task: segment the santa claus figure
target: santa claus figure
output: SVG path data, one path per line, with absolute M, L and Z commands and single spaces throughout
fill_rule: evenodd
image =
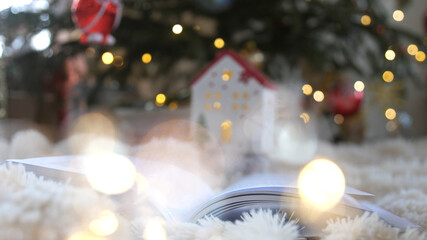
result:
M 89 43 L 96 43 L 109 45 L 114 44 L 115 40 L 111 34 L 111 31 L 117 27 L 121 19 L 122 5 L 120 0 L 73 0 L 72 6 L 73 20 L 77 26 L 81 29 L 83 33 L 79 41 L 84 44 Z

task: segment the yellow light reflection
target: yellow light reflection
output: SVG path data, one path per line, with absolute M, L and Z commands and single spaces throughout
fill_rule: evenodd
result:
M 404 19 L 404 15 L 403 11 L 399 10 L 395 10 L 393 13 L 393 18 L 394 20 L 399 22 L 403 20 Z
M 367 15 L 363 15 L 361 18 L 361 23 L 365 26 L 367 26 L 371 24 L 371 17 Z
M 219 49 L 223 48 L 225 45 L 225 43 L 223 39 L 221 38 L 217 38 L 216 40 L 215 38 L 214 45 L 215 47 Z
M 407 50 L 408 54 L 412 55 L 416 55 L 416 54 L 418 51 L 418 47 L 414 44 L 410 44 L 407 48 Z
M 174 111 L 178 108 L 178 102 L 177 101 L 174 101 L 170 102 L 168 106 L 169 110 Z
M 98 218 L 91 221 L 89 225 L 89 230 L 94 234 L 98 236 L 108 236 L 114 233 L 117 229 L 119 225 L 119 222 L 113 212 L 112 212 L 108 210 L 104 210 Z
M 392 82 L 394 80 L 394 76 L 393 72 L 389 71 L 385 71 L 383 74 L 383 76 L 382 76 L 384 81 L 387 82 Z
M 388 120 L 392 120 L 395 119 L 396 115 L 396 111 L 392 108 L 388 108 L 385 112 L 385 116 Z
M 310 117 L 309 114 L 304 112 L 305 113 L 300 114 L 299 118 L 300 117 L 302 120 L 303 118 L 304 123 L 308 123 L 310 121 Z
M 156 105 L 159 106 L 163 106 L 166 100 L 166 96 L 164 94 L 160 93 L 156 95 Z
M 303 84 L 302 90 L 304 95 L 308 95 L 307 96 L 311 94 L 313 90 L 311 86 L 312 85 L 306 84 L 304 86 Z
M 130 160 L 123 156 L 116 154 L 98 154 L 96 155 L 91 155 L 84 159 L 83 166 L 87 179 L 92 188 L 96 190 L 105 194 L 120 194 L 125 192 L 129 190 L 134 184 L 136 180 L 136 168 Z
M 319 91 L 315 91 L 313 95 L 314 100 L 317 102 L 322 102 L 324 99 L 324 94 L 323 92 L 318 90 Z
M 356 81 L 354 84 L 354 89 L 359 92 L 362 92 L 364 90 L 365 86 L 363 82 L 361 81 Z
M 183 29 L 183 28 L 180 24 L 176 24 L 172 27 L 172 31 L 174 34 L 178 34 L 177 35 L 182 33 Z
M 152 58 L 152 55 L 149 53 L 144 53 L 141 58 L 143 63 L 147 64 L 151 62 Z
M 124 65 L 124 60 L 122 56 L 115 56 L 113 61 L 113 65 L 116 67 L 120 67 Z
M 89 232 L 87 232 L 81 231 L 83 232 L 79 232 L 75 233 L 68 238 L 67 240 L 107 240 L 106 238 L 100 237 L 95 236 Z
M 391 50 L 387 50 L 385 53 L 385 58 L 390 61 L 393 61 L 394 60 L 396 55 L 394 51 L 390 49 Z
M 426 57 L 426 54 L 422 51 L 418 51 L 415 56 L 415 58 L 418 62 L 422 62 L 425 61 Z
M 217 110 L 219 110 L 221 107 L 221 103 L 219 102 L 215 102 L 213 105 L 213 107 Z
M 222 75 L 222 79 L 225 81 L 229 81 L 233 74 L 232 71 L 228 70 L 225 70 Z
M 107 65 L 112 64 L 114 60 L 114 57 L 112 53 L 110 52 L 107 52 L 103 53 L 101 58 L 103 63 Z
M 334 122 L 338 125 L 340 125 L 344 123 L 344 116 L 340 114 L 336 114 L 334 117 Z
M 144 240 L 165 240 L 167 239 L 167 235 L 165 230 L 163 226 L 165 222 L 162 218 L 158 217 L 155 217 L 148 222 L 144 230 L 143 237 Z
M 345 190 L 345 178 L 340 168 L 334 163 L 329 160 L 323 159 L 315 159 L 304 167 L 299 176 L 298 181 L 299 192 L 304 203 L 318 210 L 323 211 L 327 210 L 335 206 L 341 199 Z

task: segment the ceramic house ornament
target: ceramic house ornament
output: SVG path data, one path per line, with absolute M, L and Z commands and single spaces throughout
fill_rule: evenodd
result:
M 218 55 L 191 83 L 192 98 L 191 105 L 191 120 L 198 123 L 209 130 L 212 135 L 219 141 L 225 150 L 230 149 L 237 149 L 244 153 L 255 153 L 267 151 L 272 147 L 273 143 L 275 111 L 275 93 L 276 86 L 260 72 L 233 51 L 222 51 Z

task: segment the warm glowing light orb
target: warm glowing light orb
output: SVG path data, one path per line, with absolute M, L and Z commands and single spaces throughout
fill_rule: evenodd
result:
M 110 52 L 107 52 L 103 53 L 101 58 L 103 63 L 107 65 L 112 64 L 114 60 L 114 57 L 112 53 Z
M 223 48 L 225 45 L 225 43 L 223 39 L 221 38 L 217 38 L 216 40 L 215 38 L 214 45 L 215 47 L 219 49 Z
M 171 102 L 170 102 L 168 106 L 169 110 L 173 111 L 177 109 L 178 107 L 178 102 L 177 101 L 173 101 Z
M 144 53 L 141 58 L 143 63 L 147 64 L 151 62 L 152 58 L 152 55 L 149 53 Z
M 90 155 L 84 159 L 83 166 L 87 179 L 92 188 L 105 194 L 120 194 L 125 192 L 132 188 L 136 180 L 136 168 L 130 160 L 123 156 L 111 153 L 111 154 Z
M 215 109 L 219 110 L 221 107 L 221 103 L 219 102 L 214 102 L 214 104 L 213 105 Z
M 371 17 L 367 15 L 363 15 L 361 18 L 361 21 L 362 25 L 367 26 L 371 24 Z
M 164 94 L 160 93 L 156 95 L 156 105 L 159 106 L 163 106 L 166 100 L 166 96 Z
M 303 118 L 304 123 L 308 123 L 310 121 L 310 117 L 309 114 L 304 112 L 305 113 L 300 114 L 299 118 L 300 117 L 302 120 Z
M 338 125 L 340 125 L 344 123 L 344 116 L 341 114 L 338 114 L 334 115 L 334 122 Z
M 388 108 L 385 112 L 385 116 L 388 120 L 392 120 L 396 118 L 396 111 L 392 108 Z
M 167 239 L 167 235 L 165 230 L 163 226 L 165 222 L 162 218 L 158 217 L 155 217 L 148 222 L 144 230 L 143 237 L 144 240 L 165 240 Z
M 385 54 L 385 58 L 390 61 L 393 61 L 394 60 L 396 55 L 394 51 L 390 49 L 386 51 Z
M 418 47 L 414 44 L 410 44 L 407 48 L 407 50 L 408 54 L 412 55 L 416 55 L 416 54 L 418 51 Z
M 382 76 L 384 81 L 387 82 L 392 82 L 394 80 L 394 76 L 393 72 L 389 71 L 385 71 Z
M 313 90 L 311 85 L 307 84 L 304 84 L 302 87 L 303 94 L 308 96 L 309 95 L 311 94 Z
M 319 91 L 315 91 L 313 95 L 314 100 L 317 102 L 322 102 L 324 99 L 324 94 L 323 92 L 318 90 Z
M 363 82 L 361 81 L 356 81 L 354 84 L 354 89 L 359 92 L 362 92 L 364 90 L 365 86 Z
M 96 236 L 89 232 L 81 231 L 83 232 L 78 232 L 71 235 L 67 240 L 107 240 L 106 238 L 102 237 L 100 237 Z
M 327 210 L 335 206 L 341 199 L 344 194 L 345 188 L 345 180 L 344 175 L 341 170 L 336 164 L 329 160 L 323 159 L 315 159 L 304 167 L 299 176 L 298 181 L 299 192 L 305 204 L 307 204 L 318 210 L 323 211 Z
M 394 20 L 399 22 L 403 20 L 405 16 L 404 15 L 403 11 L 399 10 L 395 10 L 393 13 L 393 18 Z
M 91 221 L 89 225 L 89 230 L 94 234 L 98 236 L 108 236 L 114 233 L 117 229 L 119 225 L 119 222 L 116 217 L 114 213 L 108 210 L 104 210 L 98 218 Z
M 223 81 L 229 81 L 233 74 L 233 72 L 229 70 L 224 70 L 223 74 L 222 72 L 222 77 Z
M 172 27 L 172 31 L 174 34 L 178 34 L 177 35 L 182 33 L 183 29 L 183 28 L 180 24 L 176 24 Z
M 415 58 L 418 62 L 422 62 L 425 61 L 426 57 L 426 54 L 422 51 L 418 51 L 415 56 Z

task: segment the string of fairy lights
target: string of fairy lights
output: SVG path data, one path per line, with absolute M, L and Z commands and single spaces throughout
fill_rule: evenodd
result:
M 398 129 L 398 124 L 395 120 L 398 114 L 394 108 L 389 107 L 384 110 L 384 115 L 387 120 L 385 125 L 385 129 L 389 132 L 393 132 Z M 312 96 L 315 102 L 320 103 L 324 101 L 325 97 L 324 93 L 320 90 L 314 90 L 310 84 L 304 84 L 301 89 L 303 94 L 307 96 L 313 95 Z M 424 62 L 426 59 L 426 53 L 420 49 L 416 44 L 411 43 L 407 46 L 406 51 L 409 55 L 413 56 L 416 61 L 420 63 Z M 392 83 L 395 78 L 394 73 L 390 70 L 385 70 L 382 74 L 382 80 L 386 83 Z M 393 20 L 397 22 L 402 22 L 405 17 L 404 11 L 398 9 L 393 12 L 392 15 Z M 391 62 L 395 60 L 396 54 L 391 45 L 385 52 L 384 55 L 385 59 Z M 373 19 L 368 15 L 363 15 L 360 19 L 360 23 L 364 26 L 371 26 Z M 365 88 L 365 83 L 359 80 L 354 83 L 353 87 L 356 92 L 363 92 Z M 338 125 L 344 124 L 345 119 L 342 114 L 335 114 L 333 117 L 334 122 Z M 306 124 L 310 119 L 309 115 L 304 112 L 300 116 L 303 120 Z M 427 45 L 427 36 L 424 41 L 424 44 Z

